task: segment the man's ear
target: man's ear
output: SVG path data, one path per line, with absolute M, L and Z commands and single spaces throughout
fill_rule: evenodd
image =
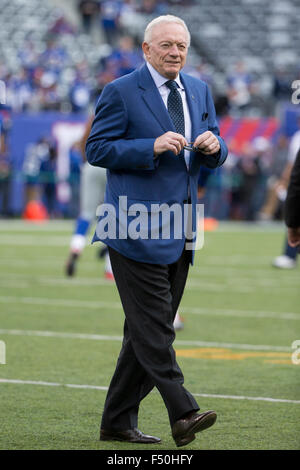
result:
M 149 44 L 147 42 L 143 42 L 142 44 L 142 48 L 144 55 L 145 58 L 147 59 L 149 56 Z

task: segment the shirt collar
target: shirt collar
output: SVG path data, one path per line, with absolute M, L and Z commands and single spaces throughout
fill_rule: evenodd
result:
M 148 69 L 158 89 L 159 88 L 165 84 L 168 79 L 160 74 L 149 62 L 146 62 Z M 179 88 L 183 90 L 184 88 L 180 79 L 180 76 L 179 73 L 175 80 L 176 83 L 178 84 Z

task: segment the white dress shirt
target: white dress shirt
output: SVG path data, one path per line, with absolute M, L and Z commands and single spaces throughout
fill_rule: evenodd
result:
M 298 131 L 296 131 L 291 138 L 288 149 L 288 153 L 287 160 L 290 164 L 294 164 L 295 160 L 296 160 L 297 154 L 300 148 L 300 130 Z
M 185 90 L 181 81 L 179 74 L 175 80 L 179 87 L 178 90 L 180 94 L 182 99 L 184 116 L 185 130 L 185 137 L 188 143 L 191 141 L 191 122 L 189 110 L 187 102 Z M 148 62 L 146 62 L 147 66 L 152 77 L 166 107 L 167 109 L 167 101 L 170 90 L 165 84 L 168 80 L 164 77 Z M 184 156 L 186 163 L 188 169 L 189 166 L 190 152 L 186 150 L 184 152 Z

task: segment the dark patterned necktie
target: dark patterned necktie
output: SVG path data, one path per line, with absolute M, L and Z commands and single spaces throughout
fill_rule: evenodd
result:
M 177 83 L 173 80 L 168 80 L 165 84 L 170 90 L 168 97 L 167 103 L 168 111 L 175 127 L 176 132 L 184 136 L 185 134 L 185 129 L 184 116 L 182 100 L 180 93 L 179 94 Z

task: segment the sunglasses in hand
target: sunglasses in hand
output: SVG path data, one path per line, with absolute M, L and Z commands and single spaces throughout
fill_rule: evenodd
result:
M 190 142 L 190 143 L 187 144 L 189 145 L 182 147 L 186 150 L 195 152 L 199 151 L 198 147 L 195 147 L 193 146 L 194 142 Z

